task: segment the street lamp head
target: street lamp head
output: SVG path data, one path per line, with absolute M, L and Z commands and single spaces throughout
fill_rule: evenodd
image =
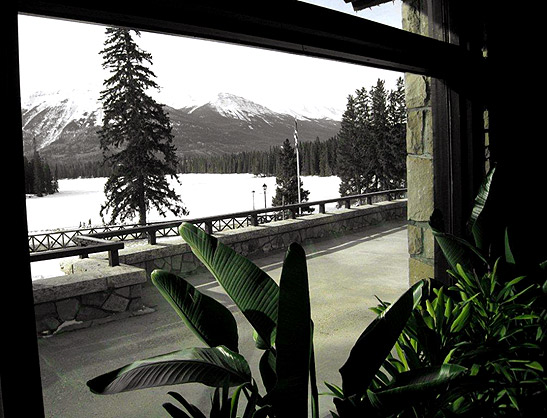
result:
M 266 184 L 262 184 L 264 185 L 262 186 L 264 191 L 265 192 L 266 192 L 267 186 Z

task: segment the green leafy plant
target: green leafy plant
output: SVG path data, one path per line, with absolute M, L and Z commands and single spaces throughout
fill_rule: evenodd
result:
M 434 235 L 449 263 L 453 285 L 447 286 L 434 279 L 411 288 L 415 298 L 412 309 L 401 310 L 401 299 L 392 305 L 382 301 L 373 310 L 386 322 L 392 308 L 402 313 L 393 323 L 392 333 L 383 333 L 379 339 L 372 332 L 379 319 L 370 325 L 354 347 L 346 364 L 341 370 L 342 388 L 328 383 L 337 411 L 332 415 L 341 417 L 368 416 L 388 417 L 503 416 L 530 416 L 532 410 L 547 413 L 543 398 L 547 389 L 545 374 L 545 336 L 546 322 L 545 299 L 540 285 L 545 284 L 545 262 L 535 269 L 523 268 L 511 250 L 507 230 L 502 243 L 498 242 L 489 219 L 489 200 L 495 169 L 488 174 L 478 193 L 469 223 L 470 240 L 443 232 L 438 212 L 434 213 L 430 224 Z
M 415 283 L 393 305 L 382 301 L 373 309 L 379 316 L 363 331 L 340 370 L 342 386 L 325 383 L 334 399 L 334 417 L 382 417 L 527 416 L 532 409 L 547 412 L 543 401 L 547 388 L 545 376 L 545 331 L 547 323 L 545 300 L 547 261 L 525 275 L 509 244 L 508 232 L 501 246 L 490 234 L 487 208 L 493 175 L 491 171 L 479 191 L 469 224 L 473 242 L 443 232 L 437 214 L 432 215 L 431 228 L 451 267 L 449 271 L 454 283 L 448 287 L 433 279 Z M 214 299 L 201 293 L 185 280 L 168 272 L 157 270 L 152 273 L 152 281 L 188 327 L 197 335 L 206 347 L 188 348 L 131 364 L 93 379 L 87 383 L 94 393 L 106 394 L 150 387 L 198 382 L 213 387 L 210 417 L 236 418 L 240 399 L 246 399 L 243 418 L 307 416 L 309 400 L 313 418 L 319 417 L 313 346 L 313 332 L 305 255 L 301 246 L 293 243 L 286 252 L 279 285 L 257 266 L 193 225 L 183 224 L 180 228 L 181 235 L 227 293 L 253 328 L 256 348 L 263 351 L 259 363 L 261 381 L 266 393 L 262 394 L 245 357 L 240 353 L 237 324 L 230 311 Z M 163 405 L 171 416 L 201 418 L 206 416 L 179 393 L 169 392 L 178 405 L 168 402 Z
M 243 417 L 262 417 L 307 416 L 309 398 L 314 417 L 318 417 L 318 397 L 315 379 L 311 314 L 305 253 L 299 244 L 291 244 L 286 252 L 279 285 L 272 278 L 250 261 L 193 225 L 185 223 L 179 229 L 180 234 L 230 297 L 253 328 L 256 347 L 262 351 L 259 368 L 266 394 L 260 394 L 258 386 L 252 375 L 247 360 L 239 353 L 237 324 L 231 312 L 216 300 L 200 292 L 184 279 L 166 271 L 156 270 L 151 275 L 152 281 L 188 327 L 192 330 L 205 346 L 186 349 L 133 363 L 90 380 L 87 385 L 96 394 L 109 394 L 150 387 L 198 382 L 214 388 L 211 405 L 210 417 L 236 417 L 240 398 L 243 393 L 247 401 Z M 177 392 L 168 392 L 184 409 L 171 402 L 163 405 L 173 417 L 204 417 L 203 413 Z M 308 397 L 308 389 L 310 381 L 312 393 Z
M 414 314 L 427 292 L 427 281 L 420 281 L 410 288 L 393 304 L 382 303 L 375 310 L 379 315 L 365 330 L 354 345 L 346 362 L 340 370 L 342 381 L 342 387 L 326 383 L 334 398 L 336 412 L 331 412 L 333 416 L 342 418 L 363 416 L 378 417 L 395 416 L 422 403 L 430 403 L 438 393 L 446 393 L 449 386 L 465 377 L 467 371 L 465 367 L 449 363 L 431 364 L 424 362 L 416 355 L 408 356 L 404 352 L 409 344 L 414 354 L 413 342 L 407 340 L 403 330 L 413 329 L 413 324 L 409 325 L 410 321 L 415 320 Z M 395 346 L 398 356 L 392 353 Z

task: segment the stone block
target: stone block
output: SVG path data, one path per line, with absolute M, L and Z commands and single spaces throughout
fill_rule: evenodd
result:
M 54 302 L 46 302 L 48 303 L 44 303 L 36 304 L 34 308 L 35 312 L 36 319 L 41 318 L 47 316 L 53 316 L 57 314 L 56 307 Z
M 56 300 L 55 293 L 55 286 L 44 283 L 45 280 L 36 280 L 32 282 L 33 290 L 34 302 L 35 306 L 37 306 L 45 302 L 52 301 Z
M 114 312 L 121 312 L 125 311 L 129 303 L 129 299 L 123 297 L 113 293 L 108 298 L 105 302 L 102 307 L 103 310 Z
M 142 295 L 142 286 L 140 285 L 134 285 L 130 287 L 130 298 L 140 298 Z
M 430 82 L 428 77 L 416 74 L 409 73 L 405 73 L 405 95 L 407 107 L 408 109 L 421 108 L 430 106 Z
M 101 307 L 106 300 L 109 294 L 106 292 L 95 292 L 97 293 L 86 294 L 81 296 L 81 301 L 83 305 L 95 306 L 96 307 Z
M 62 300 L 56 302 L 57 311 L 59 318 L 63 321 L 68 321 L 73 320 L 76 316 L 80 306 L 80 302 L 75 298 L 68 299 Z
M 131 299 L 127 308 L 128 311 L 133 312 L 138 311 L 142 309 L 144 305 L 143 306 L 142 300 L 139 296 L 138 298 Z
M 408 200 L 408 210 L 407 215 L 410 220 L 424 222 L 428 221 L 434 209 L 433 190 L 433 159 L 420 157 L 408 156 L 407 161 Z
M 424 110 L 418 110 L 416 111 L 409 111 L 407 118 L 406 143 L 407 147 L 407 153 L 412 154 L 417 154 L 419 155 L 424 153 L 423 133 L 424 125 Z
M 59 320 L 54 317 L 50 316 L 48 316 L 38 319 L 37 318 L 36 324 L 37 332 L 40 334 L 48 333 L 48 334 L 54 331 L 58 328 L 61 323 Z
M 423 260 L 411 257 L 409 259 L 409 285 L 412 285 L 423 279 L 430 279 L 434 277 L 434 268 L 432 264 L 428 261 Z
M 424 36 L 428 36 L 429 32 L 429 22 L 425 8 L 425 4 L 423 1 L 413 0 L 406 0 L 402 2 L 401 12 L 402 16 L 402 28 L 407 31 L 424 35 Z
M 123 297 L 127 299 L 131 298 L 130 297 L 131 291 L 131 287 L 129 286 L 127 287 L 119 288 L 115 290 L 115 294 Z
M 423 251 L 423 241 L 422 228 L 414 225 L 409 224 L 407 228 L 408 234 L 408 250 L 410 255 L 420 255 Z
M 423 234 L 424 257 L 433 260 L 434 258 L 434 254 L 435 238 L 434 238 L 432 230 L 428 227 L 424 229 Z
M 101 309 L 95 307 L 87 306 L 82 306 L 79 311 L 76 318 L 77 321 L 83 321 L 83 322 L 106 317 L 110 315 L 109 313 Z

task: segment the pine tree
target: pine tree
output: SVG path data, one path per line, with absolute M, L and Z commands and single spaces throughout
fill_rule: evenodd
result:
M 138 47 L 131 35 L 132 30 L 139 37 L 139 31 L 122 28 L 107 28 L 106 35 L 105 48 L 100 52 L 103 57 L 103 68 L 108 69 L 112 75 L 104 83 L 105 89 L 101 93 L 100 99 L 103 105 L 103 126 L 99 133 L 104 160 L 111 168 L 112 172 L 105 185 L 106 202 L 101 208 L 100 214 L 111 212 L 111 223 L 118 219 L 122 222 L 138 215 L 139 224 L 145 224 L 147 213 L 150 207 L 154 207 L 164 216 L 167 210 L 178 216 L 189 213 L 180 201 L 180 197 L 170 187 L 166 175 L 176 179 L 176 169 L 177 161 L 173 139 L 171 123 L 162 106 L 147 94 L 147 90 L 160 88 L 153 79 L 156 75 L 146 66 L 152 64 L 152 56 Z
M 391 174 L 389 169 L 392 156 L 392 151 L 390 141 L 390 129 L 388 123 L 388 110 L 387 101 L 388 93 L 385 88 L 385 81 L 378 79 L 376 85 L 371 88 L 369 93 L 370 99 L 370 135 L 367 142 L 367 159 L 368 165 L 373 175 L 369 180 L 369 191 L 374 191 L 387 188 Z
M 33 193 L 40 197 L 44 195 L 46 187 L 45 186 L 44 172 L 42 160 L 37 150 L 36 141 L 34 137 L 33 141 L 33 145 L 34 149 L 32 162 L 33 164 L 33 182 L 32 187 Z
M 395 90 L 391 91 L 388 99 L 389 131 L 390 145 L 392 154 L 390 179 L 391 178 L 391 188 L 396 188 L 405 187 L 406 183 L 406 136 L 407 114 L 405 99 L 405 89 L 403 80 L 401 77 L 397 79 Z
M 367 186 L 366 178 L 368 173 L 366 167 L 365 141 L 368 129 L 365 116 L 363 112 L 366 102 L 363 92 L 358 92 L 357 98 L 351 95 L 348 96 L 348 101 L 345 112 L 342 117 L 341 126 L 338 136 L 337 163 L 337 174 L 341 180 L 339 191 L 341 196 L 344 196 L 363 193 Z
M 296 159 L 295 149 L 291 146 L 289 139 L 286 139 L 279 151 L 279 159 L 278 172 L 276 178 L 276 185 L 277 183 L 276 193 L 272 200 L 272 205 L 275 206 L 294 204 L 298 203 L 298 186 L 300 189 L 300 195 L 302 203 L 308 201 L 309 191 L 303 189 L 301 180 L 299 186 L 298 185 Z
M 406 115 L 404 99 L 404 89 L 402 79 L 398 79 L 396 89 L 390 92 L 385 89 L 385 82 L 379 79 L 376 84 L 368 91 L 364 88 L 357 90 L 355 96 L 349 95 L 347 106 L 341 122 L 341 128 L 338 135 L 336 171 L 341 180 L 340 189 L 341 196 L 364 193 L 400 187 L 405 184 L 406 172 L 405 148 Z

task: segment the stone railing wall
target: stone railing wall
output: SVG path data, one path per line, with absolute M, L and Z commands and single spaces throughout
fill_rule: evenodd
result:
M 40 335 L 48 335 L 62 331 L 76 329 L 153 311 L 142 304 L 141 298 L 142 286 L 149 282 L 150 273 L 156 269 L 164 269 L 185 277 L 203 266 L 194 256 L 189 246 L 180 238 L 167 238 L 153 245 L 145 244 L 127 247 L 119 254 L 120 266 L 110 267 L 105 254 L 97 254 L 85 259 L 65 263 L 63 268 L 67 275 L 33 281 L 37 330 Z M 248 258 L 258 258 L 272 252 L 284 251 L 291 242 L 308 243 L 346 234 L 394 219 L 406 219 L 407 203 L 404 199 L 339 210 L 325 214 L 315 214 L 256 226 L 224 231 L 214 235 L 222 242 Z
M 249 258 L 258 258 L 275 251 L 284 251 L 291 242 L 307 243 L 335 236 L 340 236 L 376 224 L 393 219 L 400 219 L 406 217 L 406 199 L 361 206 L 348 209 L 343 209 L 325 214 L 314 214 L 292 219 L 283 220 L 261 225 L 232 230 L 227 230 L 214 234 L 221 242 L 231 247 L 237 252 Z M 149 276 L 154 269 L 163 269 L 182 275 L 186 275 L 201 267 L 201 263 L 195 258 L 189 246 L 181 239 L 173 239 L 167 242 L 124 249 L 120 254 L 120 262 L 143 268 Z
M 107 259 L 90 258 L 79 260 L 74 265 L 73 274 L 33 281 L 33 290 L 37 331 L 39 335 L 47 335 L 65 330 L 84 328 L 93 325 L 142 313 L 147 311 L 141 300 L 142 284 L 147 282 L 146 272 L 139 268 L 126 265 L 110 267 Z

